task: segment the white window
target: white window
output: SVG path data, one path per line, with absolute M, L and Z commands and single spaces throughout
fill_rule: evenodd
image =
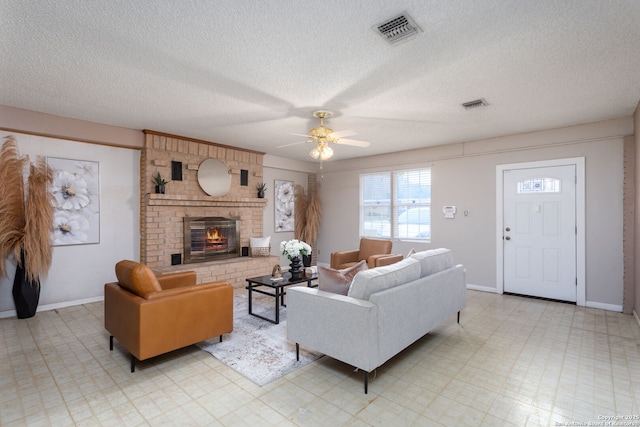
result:
M 360 175 L 360 236 L 367 237 L 391 238 L 411 240 L 429 240 L 431 236 L 430 222 L 431 216 L 431 179 L 430 168 L 417 169 L 365 174 Z
M 559 179 L 551 177 L 538 177 L 526 179 L 517 183 L 517 191 L 519 194 L 534 193 L 556 193 L 560 192 L 560 185 L 561 181 Z

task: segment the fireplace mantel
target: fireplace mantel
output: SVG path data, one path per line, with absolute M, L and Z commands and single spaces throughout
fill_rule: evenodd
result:
M 245 207 L 264 208 L 267 204 L 268 199 L 260 198 L 244 198 L 197 196 L 169 195 L 164 194 L 147 194 L 147 206 L 180 206 L 203 207 Z

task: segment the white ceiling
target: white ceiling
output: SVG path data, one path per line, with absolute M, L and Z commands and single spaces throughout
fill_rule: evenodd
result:
M 0 104 L 134 129 L 149 129 L 262 151 L 274 155 L 308 160 L 312 143 L 277 149 L 277 146 L 305 140 L 290 133 L 304 134 L 318 123 L 311 113 L 323 107 L 336 113 L 326 124 L 337 131 L 347 129 L 357 132 L 352 138 L 372 142 L 369 148 L 334 146 L 336 160 L 631 116 L 640 98 L 640 1 L 564 0 L 408 0 L 240 1 L 132 0 L 126 1 L 0 0 Z M 378 24 L 405 12 L 424 30 L 418 37 L 392 47 L 372 30 Z M 459 104 L 484 97 L 491 106 L 467 111 Z

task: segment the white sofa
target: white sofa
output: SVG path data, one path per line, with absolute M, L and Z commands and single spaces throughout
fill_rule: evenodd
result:
M 416 253 L 396 263 L 359 272 L 354 278 L 346 296 L 306 287 L 294 287 L 287 290 L 287 329 L 288 339 L 296 343 L 297 358 L 300 345 L 351 365 L 364 371 L 364 390 L 368 393 L 368 374 L 414 342 L 457 313 L 459 324 L 461 310 L 466 304 L 466 275 L 462 265 L 454 265 L 451 251 L 447 249 L 436 249 Z

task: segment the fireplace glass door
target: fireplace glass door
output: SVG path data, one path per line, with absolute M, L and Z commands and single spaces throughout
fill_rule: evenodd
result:
M 235 219 L 219 217 L 184 217 L 184 253 L 185 263 L 193 263 L 211 261 L 236 257 L 240 256 L 239 243 L 239 221 Z

